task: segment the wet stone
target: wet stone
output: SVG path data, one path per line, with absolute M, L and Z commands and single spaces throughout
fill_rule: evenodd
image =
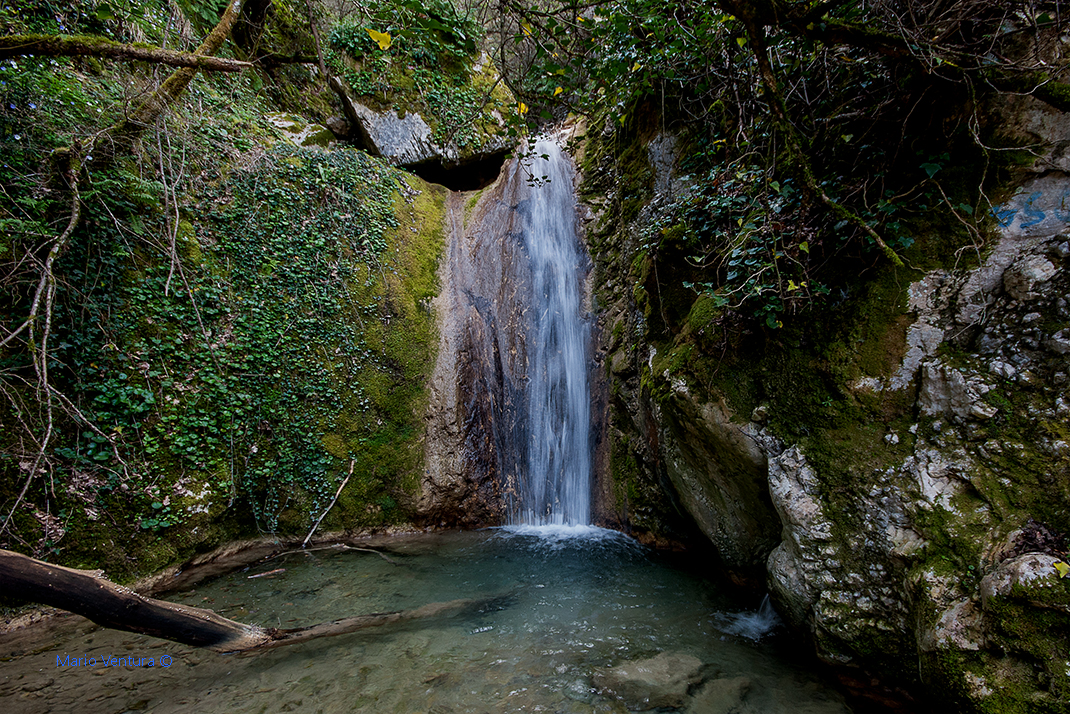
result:
M 701 681 L 702 662 L 693 656 L 676 653 L 664 652 L 652 658 L 628 662 L 609 668 L 596 668 L 593 675 L 594 684 L 602 693 L 614 696 L 621 700 L 631 709 L 639 710 L 682 706 L 691 686 Z
M 749 677 L 723 678 L 712 680 L 703 685 L 696 693 L 689 709 L 693 714 L 740 714 L 754 710 L 749 707 L 741 708 L 746 706 L 744 702 L 747 695 L 753 687 L 753 682 Z

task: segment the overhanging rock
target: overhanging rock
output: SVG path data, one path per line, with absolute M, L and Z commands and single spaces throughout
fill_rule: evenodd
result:
M 507 136 L 487 135 L 475 146 L 460 147 L 453 139 L 441 143 L 434 140 L 432 128 L 419 113 L 411 111 L 400 115 L 394 108 L 378 112 L 347 95 L 350 110 L 349 116 L 357 118 L 359 122 L 355 129 L 368 151 L 401 166 L 414 166 L 431 163 L 436 164 L 448 169 L 485 160 L 504 154 L 515 143 Z M 504 121 L 501 130 L 505 132 Z

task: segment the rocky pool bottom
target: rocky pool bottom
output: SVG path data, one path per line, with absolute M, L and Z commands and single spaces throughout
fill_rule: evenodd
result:
M 845 714 L 852 712 L 839 693 L 795 655 L 790 638 L 777 635 L 777 620 L 771 612 L 744 611 L 701 574 L 677 567 L 669 556 L 652 551 L 615 532 L 592 528 L 521 528 L 397 537 L 379 556 L 372 552 L 322 550 L 286 555 L 216 579 L 167 599 L 214 610 L 233 619 L 286 629 L 358 614 L 406 609 L 462 598 L 492 598 L 488 606 L 456 616 L 407 622 L 253 654 L 227 656 L 136 635 L 101 629 L 77 618 L 64 618 L 0 646 L 0 699 L 5 714 L 24 712 L 96 714 L 126 712 L 365 712 L 430 713 L 553 712 L 568 714 L 666 709 L 701 714 Z

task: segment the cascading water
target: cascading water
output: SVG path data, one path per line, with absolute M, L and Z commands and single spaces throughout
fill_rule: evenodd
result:
M 519 506 L 514 515 L 520 525 L 587 525 L 590 521 L 590 393 L 588 375 L 589 328 L 581 313 L 581 254 L 577 232 L 572 173 L 567 159 L 553 141 L 539 141 L 534 148 L 535 162 L 531 169 L 535 176 L 544 175 L 536 180 L 520 217 L 520 230 L 530 263 L 531 283 L 528 378 L 526 393 L 528 438 L 526 467 L 520 478 Z
M 424 490 L 443 504 L 440 521 L 481 525 L 491 521 L 517 526 L 587 526 L 592 513 L 592 389 L 588 371 L 591 343 L 586 314 L 586 269 L 589 263 L 579 238 L 572 163 L 554 141 L 540 141 L 526 148 L 529 158 L 510 161 L 500 180 L 477 197 L 450 196 L 451 239 L 442 292 L 434 304 L 440 318 L 440 350 L 432 380 Z

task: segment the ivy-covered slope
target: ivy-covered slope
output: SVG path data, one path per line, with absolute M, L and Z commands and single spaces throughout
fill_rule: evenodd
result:
M 432 366 L 436 332 L 430 306 L 442 244 L 445 191 L 337 142 L 326 148 L 297 146 L 267 115 L 293 108 L 294 86 L 276 87 L 269 73 L 199 76 L 162 122 L 148 129 L 134 151 L 87 173 L 80 189 L 81 220 L 55 265 L 56 289 L 48 326 L 35 325 L 36 345 L 47 328 L 47 375 L 37 370 L 23 332 L 0 350 L 0 523 L 0 545 L 64 563 L 105 568 L 113 579 L 149 572 L 232 537 L 260 533 L 305 534 L 330 504 L 344 478 L 349 481 L 319 529 L 381 528 L 408 521 L 419 482 L 425 380 Z M 25 58 L 0 65 L 0 132 L 3 324 L 10 331 L 28 315 L 47 246 L 68 222 L 72 198 L 51 160 L 52 152 L 110 125 L 144 92 L 160 69 L 83 60 Z M 167 3 L 144 8 L 142 16 L 113 19 L 97 5 L 65 11 L 29 1 L 3 22 L 46 31 L 66 30 L 181 44 L 197 33 L 181 18 L 166 24 Z M 326 102 L 306 69 L 288 77 Z

